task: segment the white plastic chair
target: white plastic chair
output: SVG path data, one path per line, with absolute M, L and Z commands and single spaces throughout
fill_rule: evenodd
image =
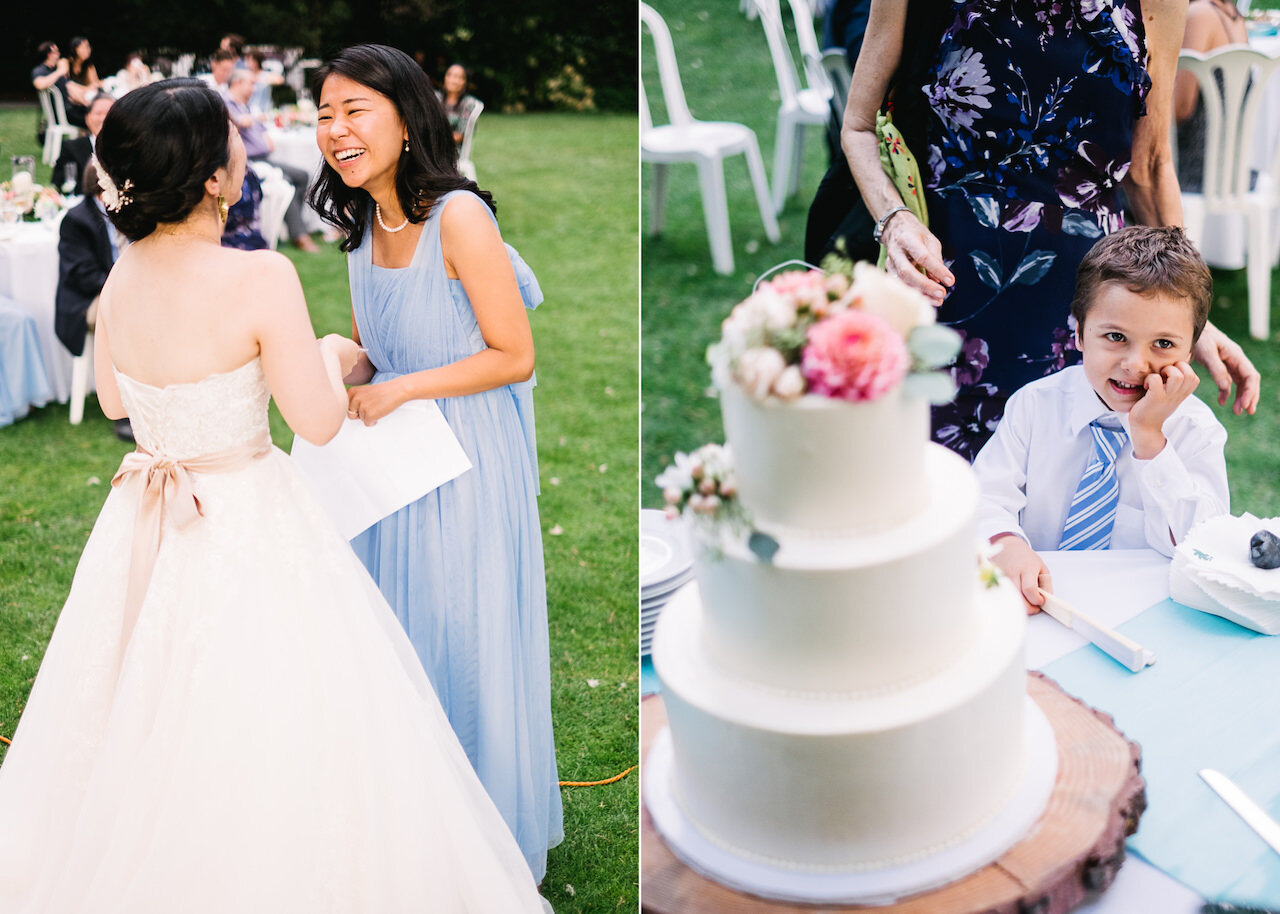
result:
M 254 161 L 249 164 L 258 176 L 262 186 L 262 197 L 259 213 L 260 231 L 271 249 L 276 249 L 284 222 L 285 214 L 294 196 L 295 188 L 284 176 L 280 169 L 266 162 Z
M 804 0 L 789 0 L 804 62 L 805 88 L 800 88 L 793 59 L 783 24 L 779 0 L 753 0 L 758 9 L 760 21 L 764 29 L 779 87 L 780 99 L 772 181 L 774 211 L 781 213 L 786 198 L 799 190 L 803 161 L 804 133 L 807 126 L 825 127 L 830 114 L 828 103 L 833 91 L 822 66 L 810 8 Z
M 832 47 L 823 50 L 820 57 L 820 64 L 826 75 L 832 91 L 830 108 L 838 123 L 842 121 L 851 83 L 852 75 L 845 48 Z
M 1280 152 L 1273 152 L 1266 163 L 1254 161 L 1254 127 L 1267 82 L 1280 64 L 1280 60 L 1240 45 L 1222 47 L 1206 54 L 1183 50 L 1179 56 L 1179 69 L 1192 73 L 1198 81 L 1206 118 L 1203 189 L 1202 193 L 1182 193 L 1184 219 L 1189 237 L 1198 245 L 1202 244 L 1206 214 L 1241 214 L 1247 223 L 1246 265 L 1249 308 L 1249 333 L 1256 339 L 1266 339 L 1269 332 L 1272 256 L 1270 229 L 1271 214 L 1280 202 L 1276 192 L 1275 176 Z
M 72 138 L 80 135 L 80 129 L 69 124 L 65 110 L 64 102 L 61 93 L 55 85 L 39 91 L 39 98 L 45 123 L 45 137 L 42 155 L 43 162 L 51 166 L 55 164 L 60 156 L 62 141 L 64 137 Z
M 476 123 L 484 109 L 484 104 L 477 99 L 471 115 L 463 128 L 463 137 L 459 152 L 459 159 L 458 168 L 463 175 L 473 181 L 477 181 L 475 165 L 472 156 L 472 152 Z
M 69 398 L 69 420 L 71 425 L 80 425 L 83 419 L 84 406 L 89 386 L 89 381 L 93 374 L 94 333 L 90 330 L 86 332 L 82 355 L 72 357 L 71 388 Z
M 662 17 L 646 4 L 640 3 L 641 21 L 652 37 L 669 124 L 654 126 L 644 89 L 641 84 L 641 160 L 653 164 L 653 203 L 650 227 L 651 234 L 659 234 L 663 226 L 667 169 L 670 163 L 691 162 L 697 166 L 714 270 L 721 274 L 732 274 L 734 267 L 723 167 L 725 157 L 741 154 L 745 156 L 766 236 L 773 242 L 780 240 L 780 231 L 769 198 L 769 189 L 757 138 L 751 129 L 739 123 L 694 120 L 688 108 L 679 74 L 670 33 Z

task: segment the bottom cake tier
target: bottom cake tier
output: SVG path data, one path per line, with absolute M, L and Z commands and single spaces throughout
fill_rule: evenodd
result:
M 653 655 L 670 724 L 672 755 L 667 791 L 683 817 L 705 841 L 739 858 L 777 870 L 816 874 L 869 872 L 901 868 L 964 844 L 1001 816 L 1020 793 L 1025 807 L 1029 761 L 1023 644 L 1025 616 L 1016 592 L 1005 582 L 995 589 L 977 588 L 974 636 L 963 654 L 928 679 L 899 690 L 863 696 L 825 699 L 786 691 L 727 674 L 700 655 L 701 605 L 697 599 L 675 600 L 665 610 L 655 635 Z M 1039 791 L 1041 806 L 1048 796 L 1054 773 L 1030 772 L 1046 789 Z M 1039 752 L 1035 764 L 1053 766 L 1055 754 Z M 1015 836 L 974 866 L 987 863 L 1016 840 Z M 1023 811 L 1032 823 L 1040 810 Z

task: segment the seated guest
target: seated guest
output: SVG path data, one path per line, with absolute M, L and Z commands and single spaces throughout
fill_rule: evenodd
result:
M 66 178 L 68 166 L 74 166 L 76 176 L 84 175 L 87 164 L 93 152 L 96 139 L 106 115 L 114 101 L 112 96 L 104 92 L 99 92 L 89 106 L 85 119 L 88 135 L 64 140 L 62 144 L 59 158 L 52 169 L 52 182 L 55 187 L 61 188 Z
M 263 68 L 265 57 L 261 51 L 254 50 L 247 53 L 244 57 L 245 68 L 254 76 L 255 82 L 254 89 L 249 102 L 249 107 L 255 114 L 265 112 L 273 108 L 272 95 L 272 86 L 284 84 L 284 78 L 282 74 L 270 71 Z
M 1149 547 L 1168 557 L 1198 522 L 1230 511 L 1224 449 L 1227 433 L 1209 408 L 1192 394 L 1200 380 L 1189 365 L 1193 345 L 1206 324 L 1213 282 L 1205 262 L 1180 228 L 1132 226 L 1100 239 L 1081 262 L 1071 309 L 1083 362 L 1028 384 L 1014 393 L 992 438 L 978 454 L 973 465 L 981 486 L 978 534 L 1001 548 L 992 560 L 1018 585 L 1030 612 L 1042 605 L 1040 590 L 1051 591 L 1047 568 L 1036 551 Z
M 84 127 L 86 108 L 74 102 L 67 86 L 70 62 L 61 56 L 57 45 L 52 42 L 44 42 L 37 49 L 43 61 L 32 70 L 32 84 L 38 90 L 44 90 L 55 86 L 62 97 L 68 123 L 77 127 Z
M 210 60 L 210 73 L 201 77 L 216 91 L 225 99 L 227 98 L 228 86 L 231 75 L 235 67 L 236 55 L 229 51 L 221 48 L 214 52 Z
M 477 106 L 477 99 L 466 93 L 468 78 L 467 70 L 460 64 L 456 63 L 447 68 L 443 82 L 443 91 L 436 91 L 443 103 L 456 146 L 461 146 L 467 125 L 475 115 Z
M 120 88 L 119 94 L 123 94 L 146 85 L 153 81 L 152 73 L 139 52 L 132 52 L 127 56 L 124 66 L 117 74 L 117 80 Z
M 84 199 L 64 215 L 59 228 L 59 276 L 55 300 L 55 331 L 60 341 L 75 357 L 84 353 L 86 333 L 95 327 L 99 294 L 125 241 L 107 219 L 96 168 L 92 161 L 85 168 L 83 184 Z M 128 419 L 115 420 L 115 433 L 121 440 L 134 441 Z
M 269 246 L 261 231 L 260 211 L 263 194 L 261 183 L 253 169 L 246 167 L 240 200 L 229 208 L 221 240 L 222 246 L 236 248 L 242 250 L 258 250 L 265 249 Z
M 295 192 L 285 215 L 285 223 L 290 237 L 299 249 L 313 253 L 320 250 L 304 228 L 302 207 L 309 182 L 309 174 L 300 168 L 272 159 L 274 144 L 264 125 L 251 112 L 249 104 L 256 82 L 249 70 L 234 70 L 229 83 L 227 105 L 232 120 L 240 131 L 247 158 L 251 161 L 264 161 L 281 170 L 288 181 L 294 186 Z
M 92 56 L 92 46 L 86 37 L 75 37 L 71 39 L 71 54 L 67 88 L 73 99 L 79 104 L 87 106 L 101 85 Z

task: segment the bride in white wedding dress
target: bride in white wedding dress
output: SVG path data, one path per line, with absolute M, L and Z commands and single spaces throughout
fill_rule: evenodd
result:
M 349 547 L 310 497 L 285 454 L 271 447 L 266 411 L 270 395 L 295 433 L 321 444 L 337 431 L 348 409 L 342 378 L 357 356 L 350 340 L 314 338 L 296 273 L 281 254 L 221 249 L 219 208 L 239 197 L 245 153 L 218 96 L 196 80 L 173 80 L 134 91 L 115 104 L 96 143 L 111 220 L 132 243 L 112 270 L 99 305 L 95 354 L 99 401 L 108 417 L 130 416 L 139 447 L 122 465 L 89 540 L 0 775 L 0 909 L 23 914 L 401 914 L 542 912 L 524 856 L 471 769 L 397 620 Z

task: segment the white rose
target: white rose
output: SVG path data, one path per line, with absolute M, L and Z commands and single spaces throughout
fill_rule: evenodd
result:
M 883 318 L 905 339 L 914 327 L 936 323 L 936 309 L 924 296 L 896 278 L 867 263 L 857 263 L 854 268 L 854 285 L 862 310 Z
M 799 367 L 792 365 L 786 367 L 774 382 L 772 388 L 773 394 L 779 398 L 787 401 L 795 399 L 805 392 L 805 381 Z
M 14 195 L 23 195 L 32 191 L 33 187 L 33 179 L 31 173 L 24 171 L 13 173 L 11 184 L 11 190 Z
M 747 351 L 740 357 L 737 368 L 736 377 L 748 395 L 753 399 L 761 401 L 767 398 L 773 385 L 786 368 L 785 360 L 777 350 L 766 347 L 758 347 Z
M 796 302 L 788 297 L 781 296 L 771 290 L 763 290 L 756 295 L 757 304 L 763 319 L 763 324 L 766 329 L 775 332 L 786 330 L 794 326 L 796 319 Z

